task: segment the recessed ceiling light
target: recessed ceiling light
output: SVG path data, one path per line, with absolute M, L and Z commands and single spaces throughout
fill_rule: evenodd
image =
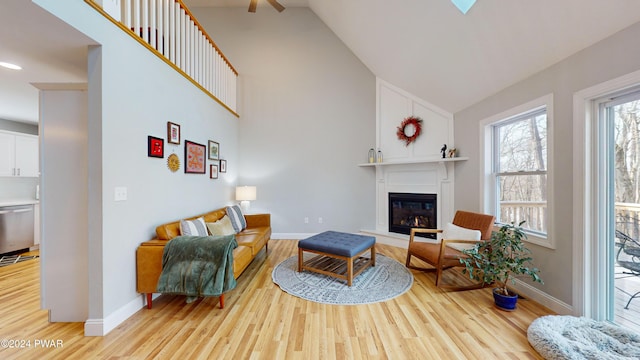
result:
M 23 68 L 19 66 L 11 63 L 5 62 L 0 62 L 0 66 L 10 69 L 15 70 L 20 70 Z

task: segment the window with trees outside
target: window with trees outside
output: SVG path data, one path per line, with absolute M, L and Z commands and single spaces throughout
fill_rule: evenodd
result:
M 547 201 L 547 107 L 545 106 L 516 116 L 498 121 L 491 124 L 493 149 L 492 150 L 492 173 L 493 179 L 494 213 L 498 223 L 513 223 L 518 224 L 523 221 L 522 226 L 527 232 L 544 237 L 547 233 L 548 220 Z

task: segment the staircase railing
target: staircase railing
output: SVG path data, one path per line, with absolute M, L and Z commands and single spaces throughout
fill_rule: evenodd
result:
M 186 6 L 181 0 L 101 0 L 84 0 L 89 4 L 161 58 L 206 93 L 230 111 L 237 117 L 237 72 Z

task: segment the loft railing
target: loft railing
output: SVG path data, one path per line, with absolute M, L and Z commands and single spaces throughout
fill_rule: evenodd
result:
M 234 114 L 238 116 L 236 110 L 237 72 L 186 6 L 181 0 L 102 0 L 100 5 L 96 0 L 84 0 L 121 28 L 132 36 Z

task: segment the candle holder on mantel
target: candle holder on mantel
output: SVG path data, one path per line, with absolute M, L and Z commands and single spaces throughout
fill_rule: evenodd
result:
M 379 148 L 377 152 L 377 156 L 376 158 L 378 163 L 382 163 L 383 161 L 383 155 L 381 150 Z
M 374 163 L 376 158 L 376 154 L 374 149 L 372 148 L 370 148 L 368 154 L 368 162 L 370 163 Z

